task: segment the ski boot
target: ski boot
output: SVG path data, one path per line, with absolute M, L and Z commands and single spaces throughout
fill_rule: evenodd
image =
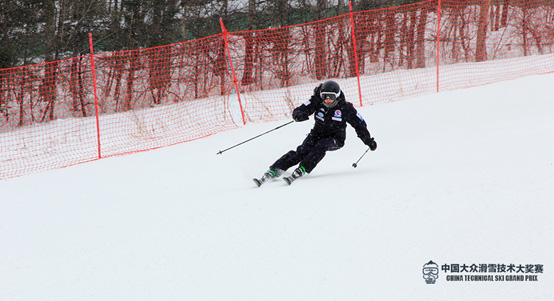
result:
M 266 171 L 260 179 L 254 178 L 253 180 L 255 184 L 259 187 L 268 180 L 273 179 L 279 176 L 280 174 L 279 170 L 274 171 L 270 169 Z
M 293 184 L 292 183 L 292 182 L 306 174 L 306 171 L 304 167 L 303 166 L 299 166 L 301 167 L 296 168 L 291 175 L 292 176 L 287 177 L 283 177 L 283 180 L 289 185 Z

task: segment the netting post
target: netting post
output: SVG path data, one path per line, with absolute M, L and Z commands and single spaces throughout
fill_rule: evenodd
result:
M 92 75 L 93 87 L 95 102 L 96 123 L 97 131 L 98 156 L 99 160 L 101 157 L 101 146 L 100 139 L 99 118 L 98 102 L 97 91 L 97 87 L 95 69 L 94 54 L 92 38 L 92 34 L 90 32 L 89 35 L 90 52 L 91 64 L 91 69 Z
M 246 123 L 246 121 L 244 112 L 240 96 L 240 91 L 238 86 L 238 82 L 234 69 L 233 63 L 228 44 L 228 33 L 223 23 L 221 17 L 220 19 L 220 23 L 224 39 L 225 39 L 225 46 L 229 60 L 230 65 L 232 73 L 235 89 L 237 93 L 240 108 L 243 124 L 244 126 Z
M 350 19 L 351 25 L 351 32 L 353 43 L 354 56 L 355 58 L 356 71 L 358 86 L 359 98 L 360 102 L 360 106 L 363 106 L 362 99 L 361 89 L 359 73 L 358 57 L 357 52 L 354 22 L 353 18 L 352 5 L 350 0 L 349 2 Z
M 440 54 L 440 35 L 441 15 L 441 0 L 438 0 L 437 14 L 438 18 L 437 32 L 436 49 L 437 47 L 436 62 L 436 88 L 437 94 L 439 91 L 439 84 Z

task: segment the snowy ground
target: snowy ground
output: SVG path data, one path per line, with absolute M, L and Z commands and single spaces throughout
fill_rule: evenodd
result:
M 242 128 L 171 147 L 0 181 L 0 300 L 554 300 L 554 106 L 551 75 L 529 77 L 470 89 L 452 91 L 359 109 L 379 145 L 377 151 L 368 153 L 354 170 L 351 166 L 366 149 L 350 128 L 346 147 L 328 155 L 311 174 L 288 186 L 281 180 L 256 189 L 250 178 L 260 176 L 275 159 L 301 142 L 314 121 L 295 123 L 218 156 L 216 152 L 284 123 L 248 124 Z M 543 273 L 462 273 L 458 275 L 514 275 L 537 276 L 538 281 L 446 281 L 451 274 L 441 270 L 435 284 L 424 283 L 422 266 L 431 260 L 439 264 L 489 264 L 542 265 Z

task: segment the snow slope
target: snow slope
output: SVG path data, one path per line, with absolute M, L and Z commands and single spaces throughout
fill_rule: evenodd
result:
M 259 177 L 274 160 L 300 143 L 314 122 L 295 123 L 217 156 L 216 152 L 285 123 L 254 124 L 180 145 L 127 156 L 111 158 L 71 167 L 0 181 L 0 300 L 554 300 L 554 138 L 554 103 L 551 98 L 554 74 L 528 77 L 469 89 L 444 92 L 360 109 L 379 148 L 365 156 L 355 170 L 351 166 L 366 150 L 350 127 L 345 148 L 329 154 L 312 173 L 289 186 L 278 180 L 257 189 L 250 178 Z M 431 260 L 439 264 L 541 264 L 543 273 L 514 275 L 537 275 L 539 281 L 455 282 L 446 280 L 447 273 L 441 270 L 436 284 L 425 284 L 421 267 Z

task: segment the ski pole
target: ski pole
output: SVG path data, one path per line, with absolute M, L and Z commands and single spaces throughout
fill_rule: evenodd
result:
M 216 154 L 221 154 L 224 152 L 241 145 L 245 143 L 255 139 L 269 133 L 287 125 L 291 124 L 291 123 L 295 122 L 294 120 L 286 123 L 268 131 L 254 137 L 237 144 L 226 149 L 222 150 L 221 150 Z
M 355 168 L 356 168 L 358 163 L 365 155 L 370 149 L 369 146 L 368 148 L 356 162 L 351 165 Z

